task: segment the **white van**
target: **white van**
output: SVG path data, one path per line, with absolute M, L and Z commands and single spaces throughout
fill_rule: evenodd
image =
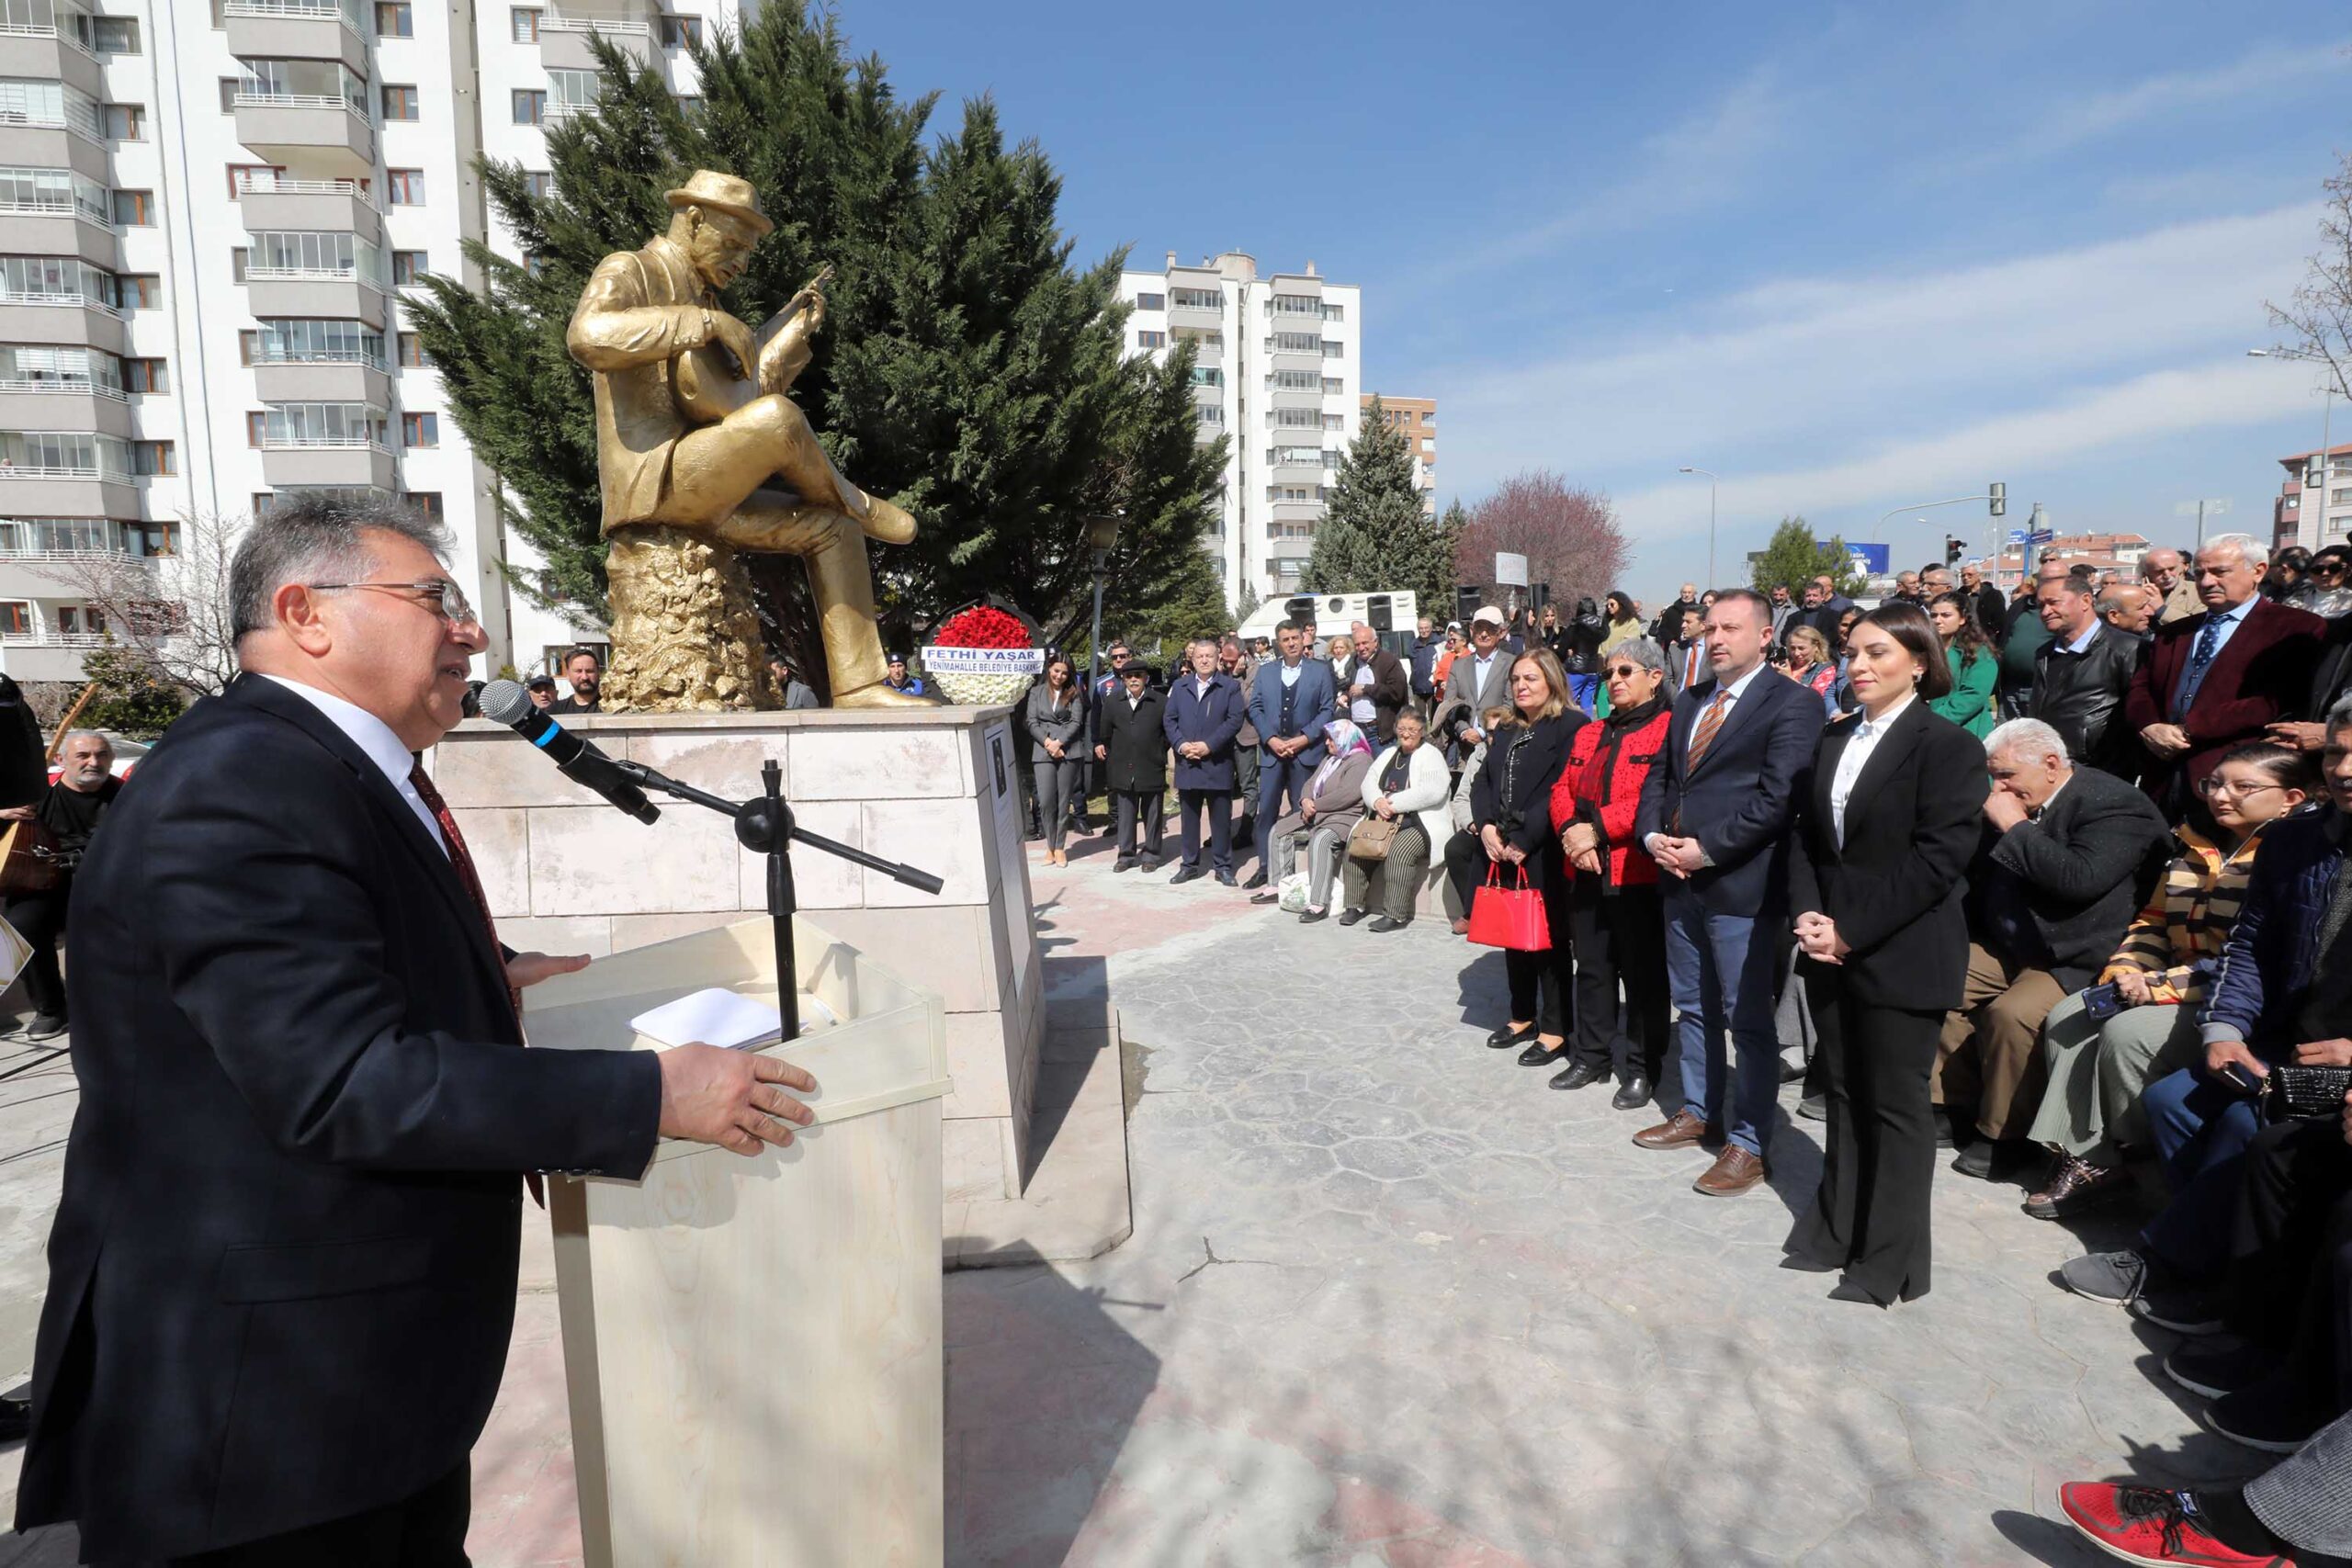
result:
M 1375 628 L 1383 647 L 1401 657 L 1408 657 L 1417 635 L 1417 593 L 1407 590 L 1359 593 L 1326 595 L 1302 592 L 1265 601 L 1238 626 L 1236 635 L 1250 647 L 1260 637 L 1272 640 L 1276 626 L 1284 620 L 1295 618 L 1313 627 L 1312 645 L 1319 647 L 1332 636 L 1347 633 L 1355 622 L 1363 621 Z

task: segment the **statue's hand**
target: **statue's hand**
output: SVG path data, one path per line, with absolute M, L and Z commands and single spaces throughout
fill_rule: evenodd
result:
M 762 354 L 758 368 L 758 385 L 763 393 L 778 394 L 785 392 L 808 363 L 810 353 L 808 339 L 812 325 L 809 315 L 797 315 L 772 338 Z
M 752 375 L 758 356 L 754 348 L 754 334 L 743 321 L 730 314 L 714 308 L 709 312 L 713 340 L 734 359 L 738 376 L 748 378 Z

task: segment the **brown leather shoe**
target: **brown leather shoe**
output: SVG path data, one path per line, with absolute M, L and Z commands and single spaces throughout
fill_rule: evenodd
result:
M 1637 1145 L 1652 1149 L 1668 1149 L 1698 1145 L 1705 1134 L 1705 1122 L 1686 1109 L 1678 1111 L 1667 1122 L 1647 1128 L 1634 1134 L 1633 1140 Z
M 1736 1196 L 1745 1192 L 1765 1179 L 1767 1172 L 1763 1160 L 1736 1145 L 1727 1145 L 1717 1156 L 1713 1166 L 1694 1182 L 1694 1190 L 1703 1196 Z
M 2122 1195 L 2133 1186 L 2125 1168 L 2098 1166 L 2072 1156 L 2063 1156 L 2043 1188 L 2028 1197 L 2021 1206 L 2028 1215 L 2051 1221 L 2076 1213 Z

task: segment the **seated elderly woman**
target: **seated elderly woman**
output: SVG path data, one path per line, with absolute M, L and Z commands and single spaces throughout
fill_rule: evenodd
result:
M 1374 932 L 1393 931 L 1411 922 L 1417 893 L 1436 847 L 1446 834 L 1449 780 L 1444 761 L 1438 749 L 1425 744 L 1425 728 L 1419 715 L 1408 707 L 1396 716 L 1396 741 L 1374 757 L 1365 774 L 1361 792 L 1368 820 L 1397 823 L 1396 831 L 1382 859 L 1347 858 L 1343 874 L 1345 908 L 1339 924 L 1350 927 L 1366 917 L 1373 883 L 1381 884 L 1384 913 L 1371 925 Z
M 2208 987 L 2243 900 L 2266 827 L 2305 805 L 2319 784 L 2310 760 L 2282 746 L 2256 741 L 2224 754 L 2201 791 L 2218 830 L 2210 839 L 2188 823 L 2173 829 L 2181 853 L 2168 866 L 2155 897 L 2133 921 L 2094 987 L 2058 1002 L 2045 1020 L 2042 1051 L 2050 1082 L 2028 1135 L 2059 1152 L 2049 1177 L 2022 1206 L 2033 1217 L 2057 1220 L 2132 1190 L 2121 1150 L 2149 1145 L 2149 1128 L 2140 1100 L 2147 1084 L 2200 1059 L 2200 1015 Z
M 1308 855 L 1308 897 L 1301 922 L 1311 923 L 1327 918 L 1339 852 L 1364 809 L 1363 790 L 1373 759 L 1373 749 L 1363 729 L 1349 718 L 1333 718 L 1324 731 L 1327 757 L 1307 781 L 1298 810 L 1277 820 L 1272 830 L 1270 875 L 1277 881 L 1291 870 L 1302 840 Z M 1272 902 L 1280 895 L 1273 888 L 1253 895 L 1252 902 Z

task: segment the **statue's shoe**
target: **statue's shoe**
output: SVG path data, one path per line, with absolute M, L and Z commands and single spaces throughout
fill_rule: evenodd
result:
M 835 710 L 894 708 L 925 708 L 945 705 L 944 698 L 926 694 L 902 693 L 879 681 L 863 687 L 835 694 L 831 705 Z
M 864 532 L 869 538 L 885 544 L 904 545 L 913 541 L 917 532 L 917 521 L 909 513 L 880 498 L 867 494 L 865 499 L 864 515 L 857 519 Z

